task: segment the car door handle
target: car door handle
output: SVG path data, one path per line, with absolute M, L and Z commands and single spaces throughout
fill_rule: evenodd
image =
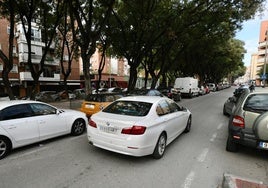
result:
M 40 125 L 41 124 L 44 124 L 46 122 L 43 120 L 39 120 Z
M 16 126 L 9 126 L 8 129 L 16 129 L 18 127 Z

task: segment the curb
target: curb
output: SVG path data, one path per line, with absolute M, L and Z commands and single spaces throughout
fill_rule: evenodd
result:
M 223 176 L 223 181 L 221 186 L 218 187 L 221 188 L 268 188 L 268 186 L 264 184 L 262 183 L 264 182 L 256 180 L 240 177 L 241 176 L 236 176 L 228 173 L 224 173 Z

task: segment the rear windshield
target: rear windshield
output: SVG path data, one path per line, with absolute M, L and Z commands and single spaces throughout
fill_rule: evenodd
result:
M 141 102 L 135 101 L 116 101 L 103 110 L 103 112 L 111 113 L 116 114 L 134 116 L 146 116 L 150 110 L 152 103 Z
M 244 105 L 244 110 L 260 112 L 268 111 L 268 94 L 252 94 L 254 95 L 250 95 L 247 99 Z

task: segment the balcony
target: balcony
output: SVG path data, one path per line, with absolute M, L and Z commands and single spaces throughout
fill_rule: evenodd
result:
M 39 81 L 49 81 L 47 82 L 51 81 L 58 82 L 60 81 L 60 74 L 53 73 L 49 74 L 46 74 L 45 77 L 43 72 L 40 76 Z M 31 72 L 20 72 L 20 80 L 23 81 L 33 81 L 33 79 L 31 75 Z
M 51 57 L 47 57 L 45 61 L 45 65 L 59 66 L 59 60 L 55 58 Z M 35 64 L 39 64 L 41 60 L 42 56 L 40 55 L 32 54 L 31 57 L 32 63 Z M 28 60 L 28 54 L 26 53 L 20 53 L 19 56 L 19 62 L 27 62 Z
M 264 57 L 266 50 L 265 49 L 263 50 L 258 50 L 258 55 L 263 55 Z M 267 52 L 268 54 L 268 51 Z
M 259 58 L 257 61 L 257 63 L 264 63 L 265 59 L 266 58 Z
M 268 46 L 267 42 L 265 41 L 260 43 L 259 43 L 258 47 L 261 48 L 266 48 L 264 47 Z

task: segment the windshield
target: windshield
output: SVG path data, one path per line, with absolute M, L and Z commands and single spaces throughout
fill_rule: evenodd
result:
M 103 110 L 103 112 L 116 114 L 134 116 L 146 116 L 150 110 L 152 103 L 141 102 L 137 101 L 116 101 Z

